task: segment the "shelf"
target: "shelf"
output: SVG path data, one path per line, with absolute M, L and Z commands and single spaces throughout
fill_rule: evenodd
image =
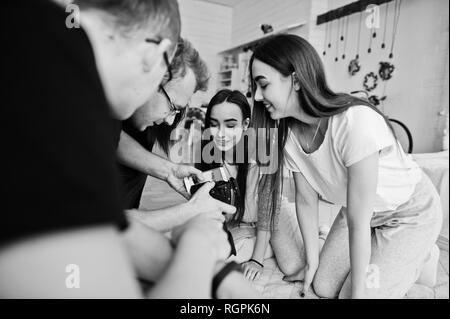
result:
M 220 52 L 218 53 L 221 54 L 226 54 L 236 50 L 236 49 L 240 49 L 244 47 L 249 46 L 267 38 L 275 34 L 282 33 L 284 33 L 288 31 L 302 26 L 307 24 L 304 22 L 300 22 L 302 23 L 297 23 L 289 26 L 280 30 L 271 32 L 251 41 L 240 44 L 233 47 Z
M 230 73 L 234 70 L 238 70 L 235 68 L 230 68 L 230 69 L 217 72 L 220 74 L 223 74 Z
M 381 5 L 385 3 L 393 1 L 394 0 L 360 0 L 338 8 L 327 12 L 318 16 L 317 19 L 317 25 L 330 22 L 362 11 L 365 11 L 369 5 Z

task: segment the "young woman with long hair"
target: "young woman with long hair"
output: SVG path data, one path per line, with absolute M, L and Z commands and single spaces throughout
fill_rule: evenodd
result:
M 296 253 L 301 241 L 301 237 L 296 222 L 294 213 L 290 214 L 286 213 L 285 205 L 279 205 L 277 211 L 272 214 L 271 207 L 266 204 L 265 198 L 270 197 L 270 184 L 259 183 L 261 176 L 261 171 L 254 158 L 253 147 L 255 143 L 248 129 L 250 129 L 251 109 L 246 97 L 240 91 L 220 90 L 211 100 L 206 110 L 204 137 L 210 137 L 205 139 L 202 149 L 202 162 L 197 166 L 202 172 L 222 166 L 227 175 L 236 179 L 239 190 L 239 195 L 236 202 L 236 212 L 227 222 L 235 243 L 237 254 L 233 259 L 243 264 L 245 276 L 250 280 L 258 279 L 261 274 L 265 257 L 270 256 L 270 250 L 266 250 L 270 242 L 278 264 L 284 273 L 288 275 L 293 274 L 301 265 L 300 255 Z M 271 228 L 270 215 L 277 216 L 277 228 Z M 284 232 L 276 232 L 279 227 Z
M 250 73 L 254 95 L 253 123 L 254 127 L 278 128 L 278 171 L 274 174 L 265 176 L 261 182 L 272 184 L 270 203 L 274 208 L 281 199 L 283 167 L 287 168 L 294 175 L 296 212 L 304 244 L 305 265 L 287 280 L 304 280 L 303 294 L 312 284 L 316 294 L 322 297 L 365 298 L 402 298 L 417 279 L 427 259 L 440 231 L 442 216 L 438 194 L 429 179 L 412 159 L 403 152 L 386 117 L 376 108 L 366 101 L 343 93 L 334 93 L 327 84 L 324 68 L 318 54 L 308 42 L 299 36 L 283 34 L 273 36 L 256 48 L 250 61 Z M 320 198 L 343 207 L 335 220 L 319 257 L 318 228 L 318 204 Z

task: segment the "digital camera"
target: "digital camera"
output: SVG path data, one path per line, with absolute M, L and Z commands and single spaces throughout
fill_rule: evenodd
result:
M 189 178 L 185 179 L 186 188 L 191 195 L 195 194 L 206 182 L 211 181 L 215 181 L 215 186 L 210 190 L 209 194 L 214 198 L 230 205 L 237 206 L 237 199 L 239 195 L 239 190 L 237 182 L 234 178 L 228 178 L 225 173 L 223 166 L 209 171 L 204 172 L 207 181 L 199 183 L 195 178 Z M 231 247 L 231 251 L 230 255 L 236 255 L 236 250 L 234 244 L 233 238 L 230 232 L 227 228 L 224 222 L 223 227 L 224 231 L 227 233 L 229 242 Z

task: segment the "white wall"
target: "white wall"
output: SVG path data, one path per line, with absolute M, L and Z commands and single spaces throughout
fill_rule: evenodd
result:
M 445 120 L 438 113 L 444 109 L 448 113 L 448 51 L 448 0 L 408 0 L 403 2 L 395 47 L 393 62 L 396 68 L 393 78 L 386 82 L 379 81 L 378 88 L 370 93 L 382 96 L 384 83 L 388 84 L 385 91 L 388 97 L 382 108 L 388 116 L 401 120 L 407 125 L 413 134 L 414 144 L 414 152 L 431 152 L 440 150 Z M 384 16 L 386 4 L 381 6 L 381 29 L 377 31 L 378 36 L 373 42 L 372 54 L 367 54 L 369 43 L 369 29 L 364 27 L 361 32 L 361 71 L 353 77 L 349 76 L 347 69 L 349 57 L 354 57 L 356 50 L 359 17 L 356 13 L 349 18 L 349 41 L 347 45 L 347 58 L 344 62 L 340 57 L 338 64 L 334 61 L 337 24 L 334 22 L 332 48 L 324 59 L 324 63 L 331 86 L 337 90 L 346 92 L 363 89 L 363 77 L 370 71 L 377 73 L 379 61 L 388 61 L 389 49 L 381 50 L 381 45 L 384 27 Z M 325 25 L 317 26 L 311 25 L 310 32 L 313 44 L 322 56 L 325 33 Z M 352 0 L 329 0 L 327 11 L 352 2 Z M 387 43 L 388 49 L 390 45 L 394 1 L 390 5 Z
M 403 0 L 402 8 L 393 62 L 396 67 L 394 77 L 386 83 L 386 93 L 388 97 L 382 108 L 388 116 L 401 120 L 409 127 L 413 135 L 415 145 L 414 152 L 431 152 L 440 150 L 442 133 L 445 123 L 444 117 L 437 115 L 441 111 L 448 112 L 448 41 L 448 0 Z M 253 40 L 262 36 L 260 25 L 264 23 L 271 24 L 276 31 L 297 23 L 307 21 L 308 25 L 295 33 L 305 36 L 322 54 L 325 35 L 325 25 L 316 26 L 317 15 L 352 2 L 354 0 L 242 0 L 233 8 L 196 0 L 179 0 L 182 19 L 182 35 L 191 40 L 208 64 L 211 71 L 210 91 L 205 95 L 197 95 L 194 103 L 207 102 L 217 88 L 217 71 L 220 62 L 217 53 L 225 49 Z M 349 34 L 345 61 L 334 62 L 335 46 L 327 55 L 324 62 L 330 84 L 334 89 L 346 92 L 363 89 L 363 76 L 371 71 L 377 72 L 379 61 L 388 61 L 388 49 L 384 50 L 380 48 L 384 27 L 385 4 L 381 6 L 381 29 L 377 32 L 378 36 L 373 42 L 372 54 L 367 54 L 369 32 L 368 28 L 363 28 L 361 34 L 361 57 L 362 69 L 356 76 L 350 77 L 347 72 L 348 61 L 356 54 L 358 14 L 351 15 L 349 22 Z M 390 46 L 394 2 L 390 2 L 390 8 L 386 47 Z M 382 95 L 385 82 L 379 81 L 379 86 L 372 94 Z M 336 35 L 337 27 L 335 23 L 332 33 Z
M 181 35 L 189 40 L 198 51 L 207 64 L 211 74 L 210 85 L 208 93 L 204 94 L 200 92 L 193 96 L 191 103 L 192 106 L 198 106 L 205 102 L 209 102 L 210 97 L 215 93 L 217 85 L 217 77 L 219 62 L 218 52 L 231 46 L 232 9 L 226 6 L 195 0 L 179 0 L 180 11 L 182 24 L 182 31 Z
M 232 47 L 253 40 L 262 36 L 263 34 L 260 28 L 261 24 L 268 24 L 272 25 L 275 31 L 302 22 L 307 22 L 309 19 L 310 8 L 311 4 L 310 0 L 243 0 L 233 8 L 232 43 Z

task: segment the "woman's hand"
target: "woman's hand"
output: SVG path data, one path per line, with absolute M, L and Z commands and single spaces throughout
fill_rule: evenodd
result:
M 285 276 L 282 280 L 295 282 L 296 281 L 303 281 L 303 288 L 300 294 L 303 298 L 305 296 L 308 291 L 311 284 L 312 284 L 313 280 L 318 268 L 318 263 L 310 263 L 293 274 L 289 276 Z
M 261 275 L 263 268 L 263 267 L 256 262 L 252 260 L 250 260 L 242 264 L 243 269 L 245 278 L 249 280 L 249 281 L 253 281 L 259 279 Z
M 218 287 L 216 292 L 218 299 L 263 299 L 262 295 L 254 288 L 252 284 L 245 279 L 243 274 L 237 271 L 233 271 L 226 276 Z M 220 269 L 224 266 L 222 265 L 224 264 L 218 263 L 216 268 Z M 218 272 L 218 270 L 215 271 Z

